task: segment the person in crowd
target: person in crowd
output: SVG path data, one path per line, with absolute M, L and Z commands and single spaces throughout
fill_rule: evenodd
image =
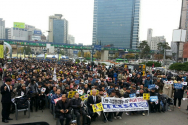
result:
M 180 110 L 181 105 L 181 101 L 183 97 L 184 91 L 184 87 L 183 87 L 180 89 L 175 89 L 173 86 L 174 94 L 174 107 L 176 107 L 176 102 L 178 98 L 178 107 Z M 181 84 L 181 81 L 178 81 L 178 84 Z
M 164 84 L 160 82 L 162 81 L 158 78 L 157 81 L 156 83 L 155 81 L 155 85 L 157 85 L 156 88 L 156 93 L 162 93 Z
M 90 120 L 95 121 L 96 121 L 97 114 L 95 113 L 93 113 L 92 105 L 95 104 L 100 103 L 99 99 L 98 101 L 98 96 L 96 96 L 96 92 L 98 92 L 94 89 L 93 91 L 92 89 L 92 95 L 88 97 L 88 103 L 87 101 L 89 115 L 90 115 L 92 119 Z
M 52 90 L 50 92 L 48 96 L 48 98 L 50 101 L 53 96 L 57 91 L 57 87 L 55 85 Z
M 167 80 L 164 84 L 163 90 L 163 94 L 164 94 L 171 98 L 172 96 L 172 84 L 170 84 L 168 83 L 172 80 L 170 79 L 172 78 L 168 77 L 168 82 Z
M 12 79 L 11 78 L 7 78 L 6 77 L 5 82 L 1 87 L 1 92 L 2 96 L 1 100 L 2 106 L 2 122 L 6 123 L 10 122 L 7 120 L 14 120 L 9 117 L 10 113 L 11 100 L 11 96 L 12 88 L 11 83 Z
M 133 83 L 134 81 L 137 87 L 143 84 L 142 82 L 143 82 L 142 78 L 140 74 L 137 74 L 137 76 L 134 80 Z
M 67 98 L 66 94 L 63 94 L 62 96 L 62 100 L 59 100 L 56 104 L 56 110 L 55 108 L 57 117 L 59 117 L 61 125 L 64 125 L 64 120 L 66 117 L 66 125 L 69 125 L 71 120 L 71 116 L 70 113 L 72 109 L 72 107 L 71 100 L 67 99 Z
M 55 103 L 54 99 L 56 99 L 62 97 L 61 90 L 59 89 L 58 88 L 55 94 L 54 93 L 51 99 L 51 103 L 55 105 Z
M 150 110 L 151 108 L 150 112 L 151 110 L 151 113 L 156 113 L 154 112 L 159 111 L 160 113 L 160 109 L 159 100 L 158 100 L 155 102 L 149 100 Z M 155 92 L 155 88 L 152 88 L 150 92 L 150 97 L 153 96 L 157 96 L 159 95 Z
M 152 85 L 152 80 L 150 79 L 150 75 L 147 75 L 147 78 L 144 82 L 144 87 L 149 87 L 147 86 Z

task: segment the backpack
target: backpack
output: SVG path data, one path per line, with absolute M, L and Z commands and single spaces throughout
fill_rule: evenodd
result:
M 28 103 L 27 98 L 23 96 L 24 97 L 19 98 L 15 98 L 15 102 L 17 105 L 17 109 L 24 109 L 28 108 Z

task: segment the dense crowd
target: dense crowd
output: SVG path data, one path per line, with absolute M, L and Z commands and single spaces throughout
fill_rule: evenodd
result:
M 30 111 L 33 112 L 34 108 L 36 112 L 45 108 L 47 98 L 49 104 L 50 104 L 49 108 L 54 112 L 56 117 L 60 119 L 60 123 L 63 125 L 66 117 L 66 125 L 68 125 L 73 119 L 74 114 L 78 125 L 83 124 L 90 124 L 95 121 L 97 117 L 101 114 L 104 116 L 103 122 L 111 121 L 114 119 L 122 119 L 123 112 L 113 112 L 97 113 L 93 112 L 92 104 L 96 104 L 101 103 L 101 97 L 127 98 L 130 98 L 130 94 L 134 94 L 138 97 L 143 97 L 143 93 L 150 93 L 150 96 L 158 96 L 158 103 L 148 100 L 149 107 L 151 113 L 170 111 L 170 103 L 174 103 L 176 107 L 176 100 L 178 100 L 178 108 L 180 108 L 184 92 L 187 90 L 187 85 L 183 85 L 181 89 L 174 88 L 173 84 L 168 84 L 168 81 L 181 84 L 188 81 L 188 77 L 184 74 L 180 74 L 177 76 L 173 76 L 170 72 L 166 75 L 162 74 L 160 70 L 150 72 L 146 71 L 146 76 L 143 76 L 142 69 L 136 69 L 134 70 L 128 69 L 123 66 L 110 66 L 107 68 L 103 65 L 97 64 L 99 65 L 93 64 L 93 65 L 81 63 L 74 63 L 70 61 L 65 62 L 63 61 L 40 61 L 33 59 L 26 60 L 18 59 L 12 59 L 11 61 L 5 60 L 1 60 L 2 67 L 0 68 L 0 72 L 4 71 L 2 78 L 4 84 L 1 87 L 2 101 L 2 121 L 7 123 L 12 118 L 8 117 L 10 113 L 14 113 L 15 108 L 13 102 L 20 106 L 19 108 L 25 108 L 20 104 L 24 104 L 23 100 L 30 100 Z M 136 111 L 124 112 L 128 115 L 140 114 L 145 115 L 146 111 Z M 91 95 L 85 100 L 80 98 L 81 96 L 87 94 Z M 6 92 L 11 92 L 11 99 L 6 98 Z M 69 93 L 73 91 L 78 91 L 70 98 Z M 152 84 L 156 86 L 152 88 L 147 88 Z M 62 99 L 56 102 L 55 99 L 60 98 Z M 83 90 L 81 95 L 78 90 Z M 19 96 L 23 99 L 17 98 Z M 80 119 L 82 115 L 83 120 Z M 10 106 L 6 105 L 10 103 Z

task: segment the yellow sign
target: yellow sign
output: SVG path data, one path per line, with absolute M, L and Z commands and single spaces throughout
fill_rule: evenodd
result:
M 96 112 L 103 111 L 103 107 L 101 103 L 96 103 L 98 104 L 94 104 L 92 105 L 93 111 L 94 112 Z
M 45 53 L 45 60 L 47 56 L 47 53 Z
M 143 67 L 144 70 L 146 68 L 144 64 Z
M 144 70 L 143 72 L 143 76 L 145 76 L 146 75 Z
M 15 79 L 15 75 L 12 75 L 12 79 Z
M 124 65 L 124 68 L 127 68 L 127 65 Z
M 100 94 L 99 93 L 99 91 L 97 89 L 96 92 L 97 90 L 96 95 Z M 90 95 L 92 95 L 92 89 L 90 92 Z
M 84 95 L 80 97 L 82 100 L 83 101 L 87 99 L 88 99 L 89 95 L 87 94 L 85 95 Z
M 150 93 L 143 93 L 143 99 L 146 100 L 150 100 Z
M 77 91 L 69 91 L 68 98 L 73 98 Z
M 25 23 L 15 22 L 14 23 L 14 28 L 18 28 L 25 29 Z
M 4 46 L 4 41 L 0 41 L 0 58 L 4 58 L 4 49 L 3 44 Z

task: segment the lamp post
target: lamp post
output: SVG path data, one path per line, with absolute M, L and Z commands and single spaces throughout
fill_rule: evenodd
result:
M 59 61 L 59 55 L 60 49 L 58 47 L 57 51 L 58 55 L 58 63 Z

